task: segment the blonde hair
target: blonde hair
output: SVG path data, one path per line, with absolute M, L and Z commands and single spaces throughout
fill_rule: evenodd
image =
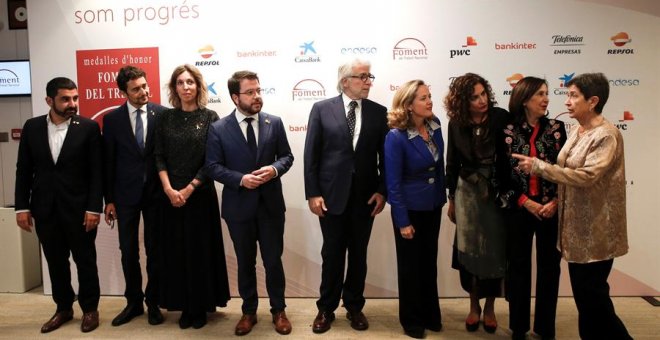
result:
M 393 97 L 392 108 L 387 117 L 388 119 L 388 125 L 390 128 L 403 129 L 407 129 L 411 124 L 410 111 L 406 108 L 412 104 L 416 96 L 417 91 L 420 86 L 426 85 L 423 80 L 416 79 L 418 80 L 411 80 L 403 84 L 396 92 Z

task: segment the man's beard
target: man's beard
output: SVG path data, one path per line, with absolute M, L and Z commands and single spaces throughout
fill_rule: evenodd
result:
M 263 106 L 263 102 L 261 101 L 256 101 L 251 105 L 249 105 L 239 101 L 239 107 L 241 111 L 245 113 L 250 115 L 255 114 L 261 111 L 261 107 Z M 253 107 L 257 104 L 259 104 L 259 109 L 253 109 Z
M 63 118 L 67 119 L 77 114 L 77 107 L 71 108 L 69 107 L 62 111 L 58 110 L 54 105 L 52 108 L 52 109 L 54 113 Z

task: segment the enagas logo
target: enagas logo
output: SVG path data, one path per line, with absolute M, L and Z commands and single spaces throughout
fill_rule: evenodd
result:
M 519 81 L 525 77 L 521 74 L 519 73 L 515 73 L 510 76 L 506 78 L 506 80 L 512 89 L 515 87 L 518 82 Z M 502 95 L 511 95 L 512 91 L 513 90 L 504 90 Z
M 212 45 L 206 45 L 198 49 L 197 53 L 205 60 L 197 61 L 195 62 L 195 66 L 199 67 L 202 66 L 219 66 L 219 61 L 217 60 L 211 60 L 209 59 L 217 53 Z
M 393 48 L 393 60 L 407 60 L 428 59 L 428 54 L 427 49 L 425 45 L 421 40 L 414 38 L 404 38 L 395 44 Z
M 609 38 L 616 47 L 622 47 L 631 42 L 633 42 L 629 35 L 625 32 L 620 32 Z M 619 48 L 615 49 L 608 49 L 607 54 L 634 54 L 634 50 L 629 48 Z
M 312 100 L 317 101 L 326 98 L 326 91 L 323 85 L 319 82 L 313 79 L 305 79 L 300 81 L 293 86 L 292 93 L 292 101 L 307 101 Z

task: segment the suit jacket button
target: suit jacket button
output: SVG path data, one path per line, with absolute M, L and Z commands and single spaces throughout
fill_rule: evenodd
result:
M 433 184 L 435 181 L 435 179 L 433 178 L 429 178 L 428 181 L 429 184 Z
M 435 167 L 431 167 L 427 170 L 431 172 L 435 171 Z

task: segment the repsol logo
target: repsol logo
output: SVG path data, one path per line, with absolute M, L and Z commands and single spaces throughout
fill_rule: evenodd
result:
M 612 55 L 627 54 L 634 54 L 634 49 L 608 49 L 607 52 L 608 55 Z
M 376 47 L 344 47 L 340 49 L 341 54 L 346 55 L 372 55 L 377 54 L 378 51 Z

